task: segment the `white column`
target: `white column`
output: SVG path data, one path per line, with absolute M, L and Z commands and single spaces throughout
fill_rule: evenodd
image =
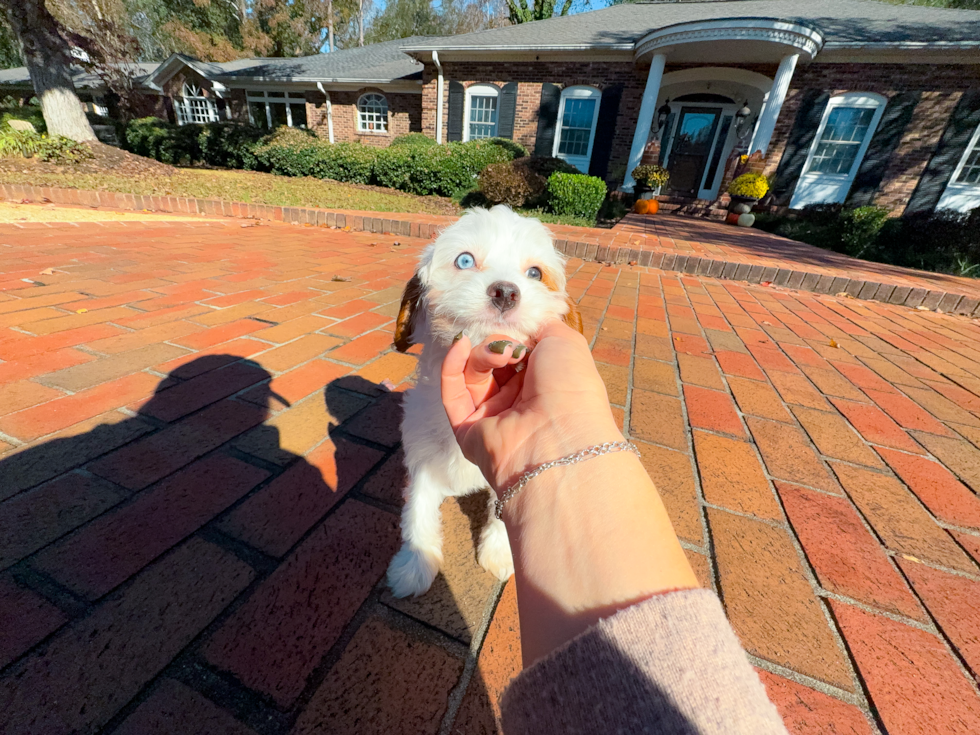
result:
M 647 144 L 651 127 L 656 111 L 658 98 L 666 60 L 666 54 L 656 54 L 652 59 L 651 65 L 641 104 L 622 189 L 631 192 L 635 183 L 631 175 L 632 170 L 640 164 L 643 152 Z
M 788 90 L 799 58 L 798 53 L 784 57 L 781 61 L 762 111 L 753 137 L 749 147 L 750 154 L 758 150 L 765 156 L 779 115 Z

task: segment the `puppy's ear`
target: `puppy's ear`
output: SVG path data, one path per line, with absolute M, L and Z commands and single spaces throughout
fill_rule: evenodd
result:
M 406 285 L 396 322 L 393 343 L 397 351 L 406 353 L 412 344 L 411 338 L 414 331 L 424 287 L 418 274 L 415 274 Z
M 566 301 L 569 307 L 569 312 L 563 317 L 563 321 L 570 327 L 584 334 L 584 328 L 582 318 L 575 302 L 572 298 L 567 296 Z

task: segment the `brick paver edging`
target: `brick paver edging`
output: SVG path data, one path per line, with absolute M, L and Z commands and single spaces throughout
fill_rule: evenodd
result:
M 556 233 L 555 245 L 563 254 L 588 261 L 615 264 L 634 264 L 668 271 L 758 284 L 764 283 L 823 294 L 846 293 L 855 298 L 976 317 L 980 317 L 980 298 L 950 291 L 914 287 L 904 283 L 886 283 L 813 270 L 801 270 L 667 252 L 655 249 L 658 238 L 639 234 L 630 235 L 628 247 L 615 245 L 616 233 L 598 234 L 595 229 L 567 226 L 551 226 Z M 0 184 L 0 197 L 12 201 L 47 201 L 58 204 L 113 207 L 119 209 L 247 218 L 305 225 L 347 228 L 351 230 L 433 239 L 441 228 L 455 221 L 456 217 L 418 214 L 388 213 L 277 206 L 179 197 L 44 187 L 15 184 Z M 582 231 L 585 240 L 572 240 L 577 231 Z M 610 239 L 610 245 L 599 242 L 600 237 Z

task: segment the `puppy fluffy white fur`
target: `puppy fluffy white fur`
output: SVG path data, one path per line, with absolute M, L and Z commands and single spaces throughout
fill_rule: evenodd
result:
M 387 581 L 395 597 L 423 594 L 429 589 L 443 562 L 440 506 L 446 497 L 465 495 L 490 486 L 478 468 L 462 456 L 441 401 L 441 364 L 455 336 L 464 331 L 474 346 L 496 333 L 525 344 L 549 318 L 562 318 L 581 331 L 581 319 L 565 292 L 565 259 L 554 249 L 550 232 L 536 219 L 521 217 L 502 204 L 489 210 L 478 208 L 467 211 L 460 220 L 446 229 L 422 254 L 415 276 L 407 286 L 396 328 L 395 346 L 403 352 L 412 344 L 422 344 L 416 387 L 406 393 L 402 435 L 409 478 L 401 521 L 403 545 L 388 567 Z M 487 571 L 505 581 L 514 571 L 507 531 L 502 521 L 494 518 L 492 501 L 487 524 L 482 531 L 477 554 L 478 562 Z M 520 292 L 515 300 L 512 287 Z

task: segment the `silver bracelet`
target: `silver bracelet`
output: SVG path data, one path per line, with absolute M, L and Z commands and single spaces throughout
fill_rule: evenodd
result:
M 570 465 L 585 461 L 605 454 L 626 451 L 634 453 L 637 457 L 641 456 L 639 450 L 632 442 L 624 441 L 622 442 L 611 442 L 592 446 L 573 454 L 543 464 L 525 473 L 510 487 L 503 494 L 499 500 L 495 501 L 495 517 L 501 520 L 504 505 L 522 491 L 529 481 L 551 468 Z

